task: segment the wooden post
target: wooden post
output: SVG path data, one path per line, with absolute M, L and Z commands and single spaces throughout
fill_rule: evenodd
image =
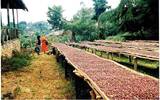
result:
M 93 49 L 93 53 L 95 54 L 95 49 Z
M 113 52 L 111 52 L 111 58 L 113 61 Z
M 17 30 L 18 28 L 18 9 L 16 9 L 17 19 Z
M 109 59 L 109 52 L 107 52 L 107 59 Z
M 121 53 L 118 53 L 119 59 L 121 59 Z
M 129 62 L 130 64 L 132 60 L 131 58 L 131 55 L 128 56 Z
M 97 56 L 97 49 L 95 49 L 95 53 Z
M 100 55 L 102 58 L 103 51 L 100 51 Z
M 12 9 L 13 21 L 13 26 L 15 29 L 15 18 L 14 13 L 14 9 Z
M 3 24 L 2 21 L 2 11 L 1 13 L 1 30 L 3 25 L 2 24 Z
M 88 51 L 91 52 L 90 48 L 88 48 Z
M 133 57 L 134 63 L 134 70 L 137 70 L 137 58 L 135 57 Z
M 9 2 L 7 5 L 7 15 L 8 25 L 6 26 L 10 27 L 10 23 L 9 10 Z
M 88 47 L 86 47 L 86 51 L 88 51 Z
M 92 89 L 91 92 L 90 90 L 91 100 L 95 100 L 96 99 L 96 95 Z
M 93 53 L 93 48 L 91 48 L 91 52 Z

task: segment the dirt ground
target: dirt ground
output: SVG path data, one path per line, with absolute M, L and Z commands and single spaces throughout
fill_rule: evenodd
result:
M 7 99 L 7 98 L 12 99 L 17 99 L 21 100 L 28 99 L 69 99 L 74 99 L 75 97 L 74 87 L 73 87 L 72 83 L 64 78 L 64 73 L 56 61 L 55 56 L 52 55 L 42 54 L 39 56 L 35 55 L 35 59 L 33 59 L 32 64 L 18 71 L 7 72 L 2 75 L 2 79 L 1 92 L 2 98 Z

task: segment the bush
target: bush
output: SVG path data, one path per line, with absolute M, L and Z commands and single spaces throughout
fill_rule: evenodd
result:
M 30 65 L 32 57 L 29 53 L 30 52 L 19 52 L 14 50 L 13 52 L 13 56 L 11 58 L 5 57 L 1 57 L 3 58 L 2 61 L 2 69 L 6 70 L 7 67 L 7 71 L 10 70 L 19 70 L 17 69 L 22 68 L 26 66 Z
M 71 40 L 71 36 L 67 34 L 62 35 L 56 36 L 57 35 L 49 36 L 48 39 L 49 43 L 59 42 L 62 43 L 69 42 Z
M 131 40 L 135 40 L 148 39 L 153 39 L 151 37 L 153 36 L 149 35 L 151 34 L 145 31 L 139 31 L 137 32 L 132 32 L 134 33 L 128 32 L 123 32 L 125 33 L 121 32 L 116 35 L 112 36 L 109 36 L 105 39 L 107 40 L 111 40 L 120 41 Z
M 13 57 L 18 58 L 25 58 L 27 60 L 31 60 L 32 56 L 31 58 L 30 52 L 27 51 L 19 52 L 15 50 L 14 50 L 12 54 L 14 56 L 11 58 L 15 58 Z
M 63 43 L 71 41 L 70 40 L 69 36 L 70 37 L 71 36 L 67 35 L 62 35 L 64 36 L 60 36 L 59 41 L 59 42 Z
M 126 38 L 122 35 L 124 34 L 120 34 L 113 36 L 109 36 L 105 39 L 108 40 L 121 41 L 126 41 Z
M 126 39 L 132 40 L 136 39 L 136 40 L 140 39 L 151 40 L 157 40 L 159 39 L 158 28 L 158 0 L 134 0 L 134 3 L 133 0 L 121 0 L 121 1 L 118 7 L 115 9 L 105 12 L 100 15 L 98 20 L 101 34 L 102 33 L 106 35 L 104 36 L 112 36 L 109 38 L 113 38 L 113 35 L 117 35 L 118 34 L 122 31 L 125 32 L 129 32 L 129 35 L 128 33 L 123 35 L 114 37 L 114 39 L 116 38 L 122 39 L 119 37 L 123 37 Z M 127 7 L 124 7 L 125 6 Z
M 12 57 L 9 61 L 10 65 L 11 65 L 11 69 L 15 70 L 28 65 L 29 63 L 27 59 L 23 58 L 16 57 Z

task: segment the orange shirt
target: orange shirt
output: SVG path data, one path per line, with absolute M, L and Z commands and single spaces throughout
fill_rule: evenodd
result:
M 48 46 L 46 44 L 46 40 L 42 39 L 44 40 L 41 40 L 41 45 L 42 43 L 41 48 L 42 52 L 44 52 L 48 51 Z

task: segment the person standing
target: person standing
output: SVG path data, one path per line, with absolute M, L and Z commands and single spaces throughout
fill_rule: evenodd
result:
M 45 36 L 44 35 L 41 39 L 41 43 L 42 43 L 41 47 L 41 51 L 45 53 L 48 51 L 48 42 Z
M 36 48 L 35 46 L 35 51 L 39 56 L 40 53 L 41 48 L 40 50 L 41 47 L 41 42 L 40 38 L 42 37 L 38 36 L 37 35 Z

